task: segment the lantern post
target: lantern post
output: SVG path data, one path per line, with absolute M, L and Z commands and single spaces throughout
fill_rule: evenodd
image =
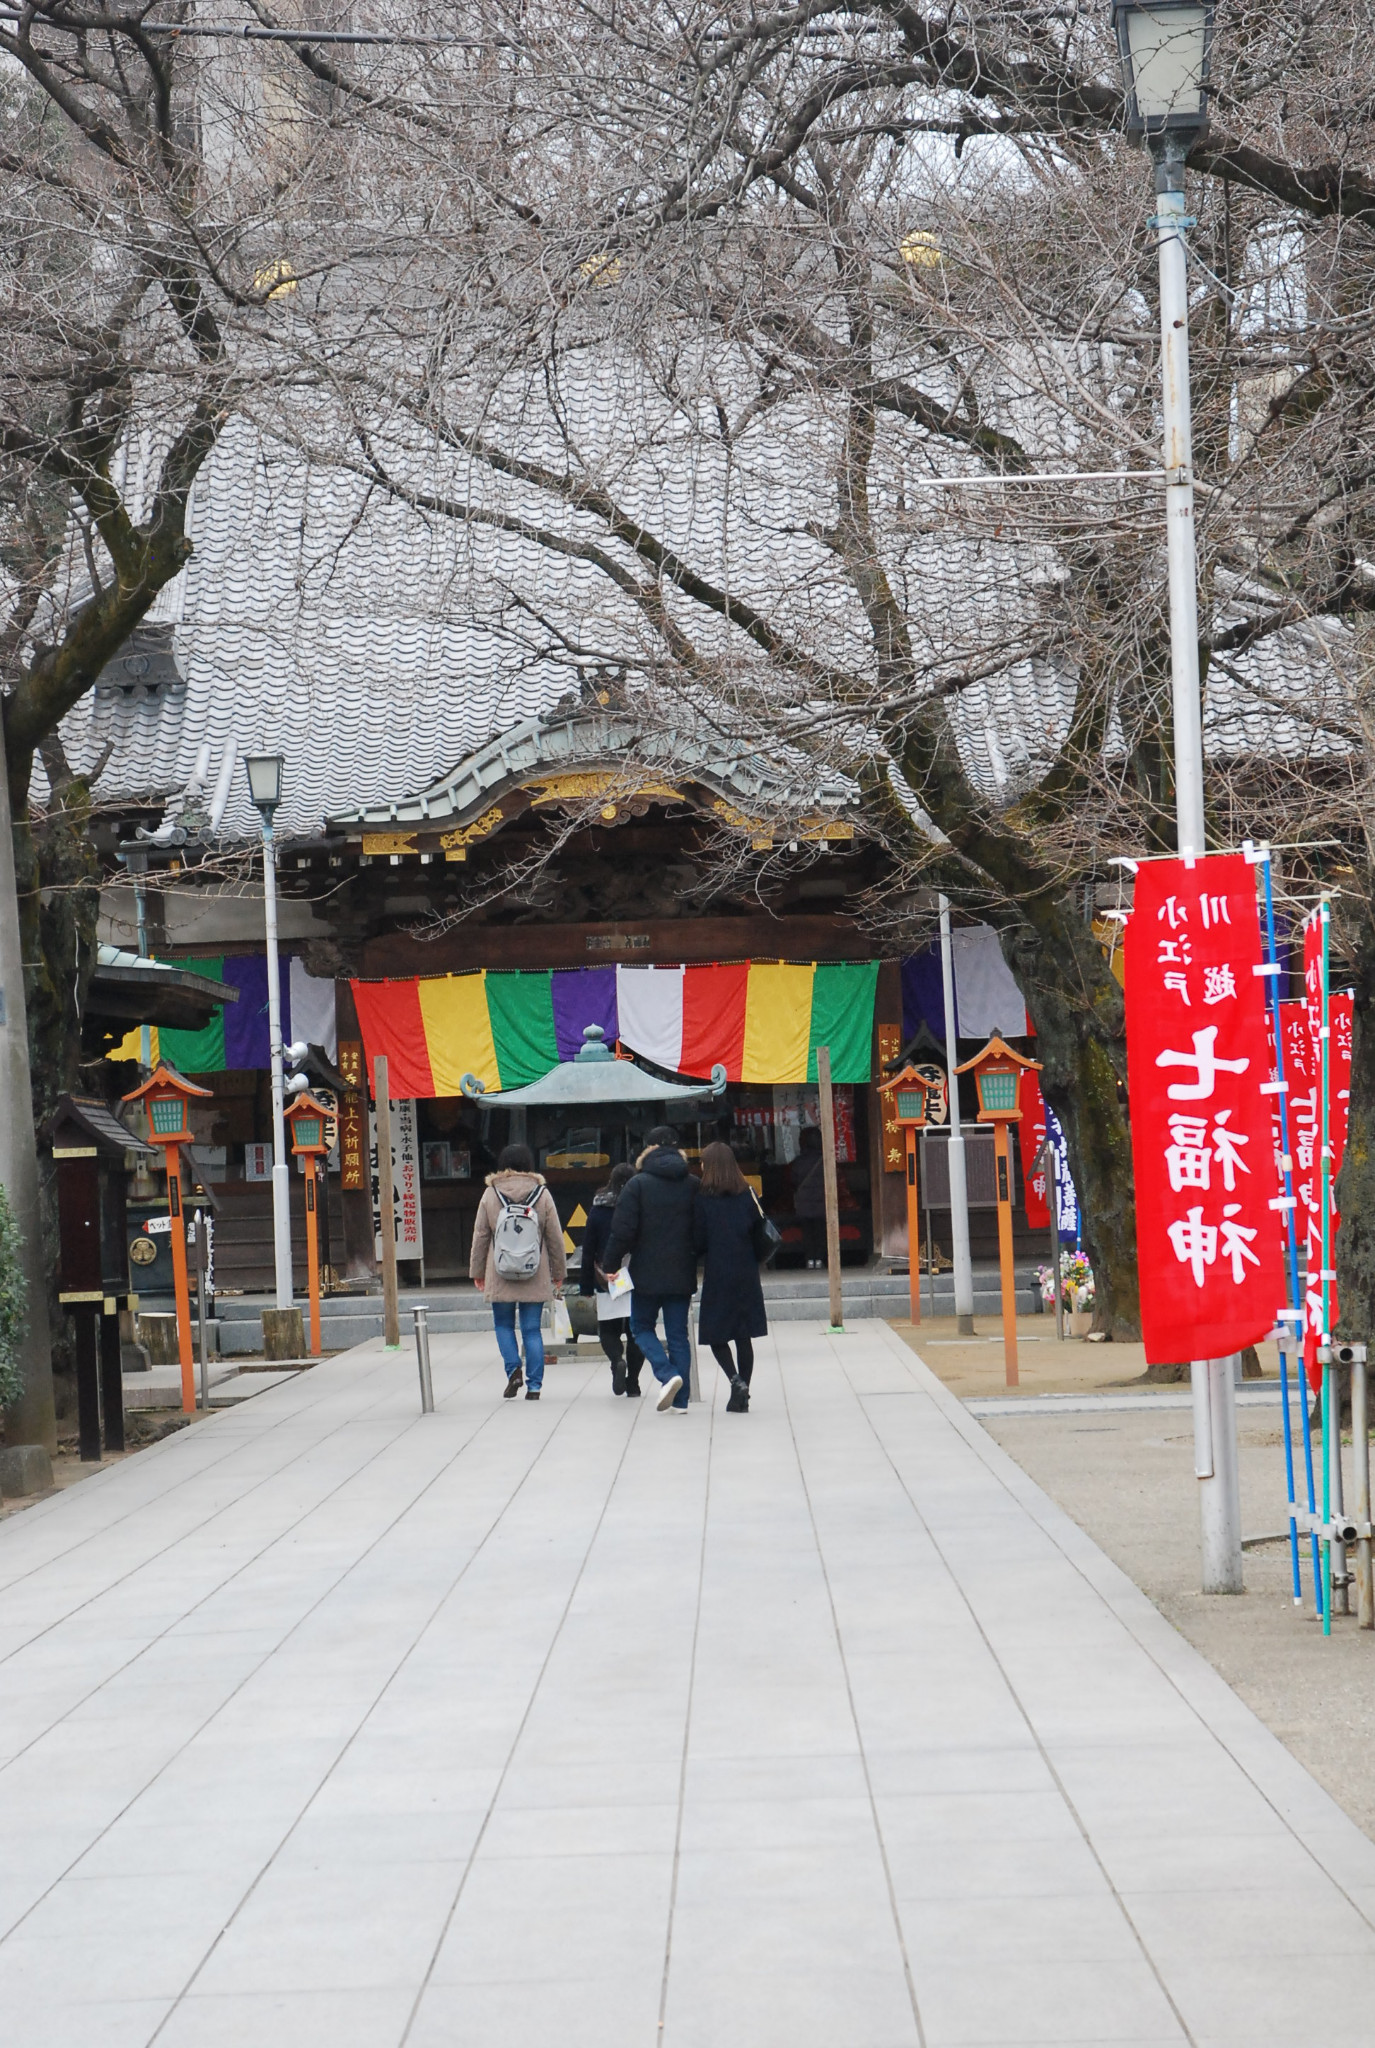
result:
M 1006 1383 L 1011 1388 L 1019 1382 L 1011 1205 L 1011 1167 L 1007 1128 L 1021 1119 L 1019 1078 L 1022 1070 L 1040 1071 L 1041 1064 L 1016 1053 L 996 1032 L 979 1052 L 955 1071 L 974 1073 L 979 1102 L 978 1122 L 993 1124 L 995 1141 L 1000 1276 Z
M 307 1091 L 297 1094 L 285 1114 L 285 1122 L 290 1132 L 293 1156 L 305 1159 L 305 1197 L 310 1325 L 310 1352 L 313 1357 L 321 1356 L 319 1233 L 318 1218 L 318 1163 L 330 1150 L 330 1113 L 327 1106 Z
M 166 1175 L 183 1410 L 187 1415 L 196 1412 L 196 1397 L 180 1147 L 193 1141 L 187 1113 L 192 1099 L 211 1099 L 213 1092 L 190 1081 L 160 1061 L 147 1081 L 122 1099 L 127 1103 L 142 1101 L 146 1104 L 149 1140 L 163 1149 Z
M 891 1098 L 891 1116 L 904 1133 L 906 1164 L 907 1228 L 909 1251 L 909 1285 L 910 1319 L 914 1325 L 921 1322 L 919 1185 L 918 1178 L 918 1137 L 929 1121 L 931 1084 L 929 1077 L 909 1062 L 901 1071 L 880 1086 L 879 1095 Z
M 260 814 L 262 829 L 265 937 L 267 967 L 273 1137 L 272 1199 L 276 1308 L 289 1310 L 293 1305 L 293 1293 L 289 1188 L 284 1115 L 285 1094 L 280 963 L 278 939 L 276 849 L 273 819 L 282 799 L 283 759 L 281 755 L 247 755 L 244 762 L 252 801 Z

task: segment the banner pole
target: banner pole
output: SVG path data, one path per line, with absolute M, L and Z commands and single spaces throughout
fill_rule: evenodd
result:
M 1297 1241 L 1290 1147 L 1287 1087 L 1279 990 L 1280 971 L 1277 953 L 1273 899 L 1271 851 L 1263 845 L 1259 857 L 1264 883 L 1267 982 L 1275 1048 L 1281 1142 L 1280 1146 L 1288 1285 L 1288 1333 L 1292 1339 L 1302 1314 L 1298 1283 Z M 1303 1605 L 1296 1507 L 1292 1422 L 1285 1326 L 1281 1322 L 1278 1338 L 1293 1598 L 1296 1605 Z M 1316 1604 L 1316 1541 L 1314 1537 L 1314 1572 Z
M 831 1333 L 843 1331 L 843 1310 L 839 1234 L 838 1183 L 830 1047 L 817 1047 L 816 1057 L 822 1142 L 830 1325 Z M 919 1282 L 919 1241 L 915 1248 L 909 1246 L 909 1263 Z M 917 1316 L 921 1312 L 917 1295 Z
M 400 1349 L 399 1304 L 398 1300 L 395 1201 L 391 1109 L 389 1093 L 389 1061 L 386 1055 L 376 1055 L 374 1062 L 375 1123 L 378 1163 L 378 1215 L 381 1240 L 384 1311 L 384 1343 L 388 1350 Z
M 1323 1365 L 1322 1397 L 1323 1478 L 1322 1509 L 1324 1532 L 1322 1547 L 1323 1579 L 1323 1634 L 1330 1637 L 1333 1581 L 1333 1553 L 1330 1537 L 1333 1471 L 1333 1401 L 1335 1382 L 1329 1323 L 1330 1227 L 1329 1128 L 1328 904 L 1324 897 L 1319 910 L 1321 941 L 1319 1060 L 1321 1245 L 1320 1292 L 1321 1343 L 1329 1361 Z

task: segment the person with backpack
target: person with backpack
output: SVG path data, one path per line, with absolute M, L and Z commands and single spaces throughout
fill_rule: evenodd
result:
M 613 1394 L 639 1398 L 643 1355 L 630 1327 L 631 1294 L 611 1295 L 602 1261 L 611 1231 L 615 1207 L 622 1191 L 633 1175 L 634 1166 L 622 1162 L 613 1168 L 606 1184 L 594 1194 L 583 1237 L 580 1295 L 594 1297 L 598 1319 L 598 1337 L 611 1366 Z
M 497 1342 L 507 1376 L 505 1399 L 515 1398 L 522 1386 L 522 1346 L 527 1401 L 540 1399 L 544 1368 L 541 1322 L 543 1306 L 556 1294 L 566 1275 L 565 1237 L 552 1196 L 526 1145 L 512 1143 L 499 1153 L 496 1172 L 488 1176 L 475 1218 L 470 1259 L 470 1277 L 492 1305 Z M 520 1344 L 515 1333 L 519 1320 Z
M 688 1332 L 688 1312 L 697 1281 L 697 1260 L 693 1240 L 694 1182 L 672 1127 L 660 1125 L 651 1129 L 634 1173 L 617 1200 L 602 1266 L 609 1276 L 628 1258 L 632 1278 L 631 1333 L 662 1387 L 656 1408 L 661 1412 L 687 1413 L 691 1350 Z M 662 1309 L 667 1350 L 655 1327 Z
M 763 1212 L 729 1145 L 719 1140 L 705 1147 L 694 1209 L 694 1249 L 704 1258 L 698 1339 L 709 1346 L 732 1386 L 726 1412 L 748 1412 L 753 1364 L 753 1339 L 768 1333 L 759 1266 L 771 1250 Z

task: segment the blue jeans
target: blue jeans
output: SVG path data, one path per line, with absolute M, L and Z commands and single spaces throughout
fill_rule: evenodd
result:
M 544 1304 L 538 1301 L 492 1302 L 497 1343 L 508 1378 L 521 1364 L 521 1353 L 516 1340 L 517 1310 L 524 1351 L 525 1380 L 528 1390 L 541 1390 L 544 1368 L 544 1353 L 541 1328 L 541 1315 Z
M 691 1352 L 688 1331 L 689 1297 L 644 1297 L 637 1289 L 631 1296 L 631 1331 L 658 1381 L 663 1384 L 676 1374 L 681 1377 L 683 1384 L 673 1404 L 676 1409 L 688 1407 Z M 656 1331 L 657 1317 L 662 1306 L 667 1352 Z

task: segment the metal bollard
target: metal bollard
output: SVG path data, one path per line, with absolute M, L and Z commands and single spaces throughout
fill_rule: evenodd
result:
M 424 1304 L 416 1304 L 413 1309 L 414 1325 L 420 1384 L 422 1413 L 433 1413 L 434 1405 L 429 1346 L 428 1317 L 428 1307 Z

